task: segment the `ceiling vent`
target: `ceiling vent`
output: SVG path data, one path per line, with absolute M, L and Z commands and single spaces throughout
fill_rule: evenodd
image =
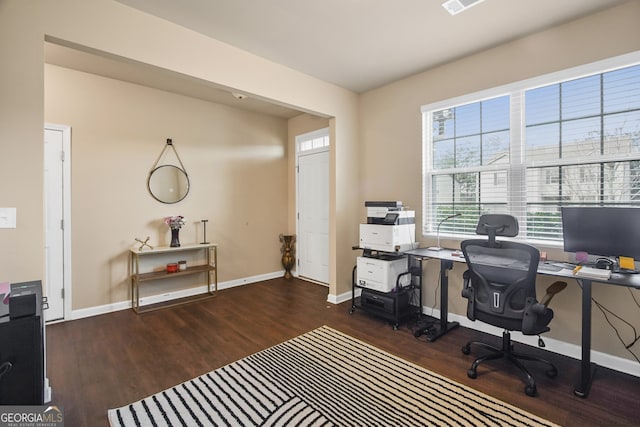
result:
M 442 5 L 451 15 L 455 15 L 476 5 L 483 2 L 485 0 L 449 0 L 442 4 Z

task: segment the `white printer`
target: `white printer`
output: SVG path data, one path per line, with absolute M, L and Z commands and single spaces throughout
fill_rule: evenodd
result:
M 360 240 L 359 247 L 363 249 L 367 249 L 388 252 L 402 252 L 414 249 L 415 245 L 415 224 L 391 225 L 365 224 L 360 224 Z
M 415 248 L 415 211 L 403 209 L 402 201 L 380 202 L 368 201 L 364 203 L 367 208 L 367 224 L 360 224 L 359 233 L 360 237 L 359 248 L 366 249 L 388 252 L 402 252 Z
M 367 210 L 367 223 L 382 223 L 388 213 L 395 212 L 403 212 L 403 206 L 401 201 L 366 201 L 365 206 Z
M 357 280 L 356 284 L 361 287 L 385 293 L 395 290 L 398 280 L 400 287 L 404 287 L 410 284 L 411 279 L 409 274 L 405 274 L 408 270 L 406 256 L 394 257 L 381 257 L 375 258 L 360 256 L 357 259 Z

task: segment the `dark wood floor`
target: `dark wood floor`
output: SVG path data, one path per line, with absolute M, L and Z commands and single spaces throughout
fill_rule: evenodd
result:
M 414 338 L 409 326 L 404 324 L 396 332 L 384 321 L 358 310 L 353 315 L 349 314 L 350 303 L 333 305 L 326 302 L 327 288 L 295 279 L 276 279 L 221 291 L 217 298 L 137 316 L 130 310 L 52 325 L 47 327 L 48 373 L 53 392 L 52 403 L 64 407 L 66 426 L 107 426 L 106 409 L 122 406 L 180 383 L 325 324 L 459 382 L 565 426 L 640 426 L 640 379 L 603 368 L 598 369 L 590 396 L 586 399 L 575 397 L 572 391 L 579 372 L 579 361 L 545 353 L 560 369 L 556 379 L 547 379 L 542 370 L 532 369 L 538 383 L 539 397 L 532 398 L 525 396 L 521 379 L 498 361 L 480 369 L 477 380 L 470 380 L 466 374 L 474 355 L 462 355 L 460 348 L 468 339 L 487 338 L 484 334 L 464 328 L 458 328 L 433 343 Z M 539 349 L 529 348 L 534 353 L 542 353 Z

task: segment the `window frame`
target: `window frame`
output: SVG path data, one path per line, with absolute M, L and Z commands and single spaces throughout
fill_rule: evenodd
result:
M 527 194 L 523 183 L 526 178 L 527 170 L 532 167 L 582 165 L 591 163 L 587 160 L 576 162 L 576 158 L 539 162 L 525 160 L 525 129 L 524 98 L 525 92 L 542 87 L 609 72 L 618 69 L 640 65 L 640 50 L 631 53 L 547 74 L 501 86 L 491 88 L 428 104 L 421 106 L 422 128 L 422 147 L 423 151 L 422 162 L 422 237 L 436 237 L 438 220 L 434 218 L 435 199 L 432 193 L 433 177 L 437 175 L 472 172 L 478 173 L 485 172 L 497 173 L 507 168 L 507 190 L 506 210 L 517 218 L 521 225 L 521 230 L 526 230 L 527 208 Z M 433 129 L 432 112 L 484 101 L 505 95 L 510 95 L 509 164 L 483 165 L 465 168 L 433 169 L 433 159 L 432 131 Z M 618 154 L 594 158 L 592 163 L 604 164 L 616 160 L 632 161 L 640 159 L 640 155 L 633 157 Z M 560 247 L 563 240 L 539 239 L 521 236 L 517 239 L 553 247 Z M 468 238 L 470 234 L 450 232 L 443 226 L 440 231 L 440 235 L 456 239 Z
M 295 138 L 295 147 L 297 156 L 304 155 L 308 155 L 329 150 L 330 144 L 330 135 L 329 128 L 327 127 L 313 131 L 298 135 Z M 303 147 L 307 143 L 311 144 L 311 147 Z M 313 145 L 317 143 L 315 147 Z

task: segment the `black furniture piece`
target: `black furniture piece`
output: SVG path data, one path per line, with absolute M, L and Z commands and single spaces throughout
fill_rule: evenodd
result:
M 419 318 L 421 313 L 422 290 L 421 284 L 411 280 L 403 283 L 403 278 L 409 275 L 409 272 L 400 273 L 394 280 L 395 285 L 393 290 L 389 292 L 384 292 L 362 286 L 357 281 L 357 265 L 352 269 L 352 302 L 349 314 L 353 314 L 357 308 L 391 322 L 393 329 L 397 330 L 402 320 L 412 317 Z M 389 253 L 367 249 L 363 249 L 363 257 L 388 261 L 393 260 L 403 260 L 407 257 L 402 253 Z M 356 290 L 362 289 L 358 298 Z M 362 248 L 352 247 L 354 251 Z
M 43 302 L 41 281 L 33 281 L 11 284 L 9 304 L 3 304 L 4 295 L 0 296 L 0 405 L 42 405 L 45 401 L 45 352 L 44 321 L 42 316 Z
M 558 373 L 556 367 L 548 361 L 514 351 L 510 336 L 510 331 L 520 331 L 525 335 L 538 335 L 550 330 L 548 325 L 553 317 L 553 311 L 537 301 L 535 285 L 540 255 L 538 250 L 530 245 L 509 241 L 497 241 L 496 236 L 515 237 L 518 233 L 517 219 L 509 215 L 493 215 L 481 215 L 475 232 L 480 235 L 487 235 L 489 239 L 472 239 L 461 242 L 461 247 L 468 269 L 464 274 L 464 284 L 462 296 L 468 299 L 467 316 L 470 320 L 478 320 L 503 329 L 502 345 L 498 347 L 482 342 L 470 341 L 462 347 L 463 354 L 469 354 L 473 344 L 491 352 L 477 358 L 467 373 L 470 378 L 477 378 L 477 366 L 488 360 L 504 358 L 519 368 L 526 376 L 525 393 L 529 396 L 535 396 L 537 391 L 535 380 L 520 360 L 543 362 L 549 367 L 546 373 L 549 377 L 555 377 Z

